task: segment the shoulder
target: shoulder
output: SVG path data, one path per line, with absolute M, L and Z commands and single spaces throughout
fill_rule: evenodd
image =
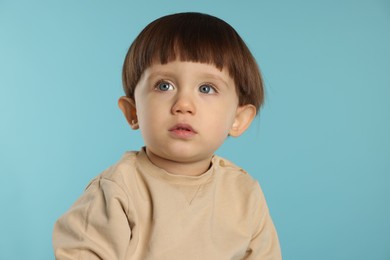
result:
M 86 189 L 88 189 L 93 186 L 101 186 L 103 183 L 112 188 L 118 188 L 123 190 L 127 190 L 126 187 L 134 174 L 136 170 L 137 151 L 129 151 L 124 153 L 124 155 L 115 163 L 102 172 L 97 176 L 93 179 L 91 181 L 88 185 Z
M 128 173 L 132 171 L 135 167 L 137 158 L 138 151 L 129 151 L 124 153 L 122 157 L 114 164 L 108 168 L 99 175 L 102 178 L 110 179 L 114 180 L 118 178 L 123 177 L 123 175 L 128 175 Z
M 215 169 L 215 196 L 220 204 L 225 205 L 229 205 L 230 213 L 235 215 L 231 218 L 240 219 L 244 218 L 253 224 L 255 215 L 257 210 L 263 211 L 267 208 L 265 198 L 258 181 L 249 174 L 242 168 L 228 160 L 215 155 L 213 160 Z
M 249 196 L 258 196 L 261 192 L 260 187 L 258 181 L 249 174 L 249 173 L 239 166 L 228 160 L 219 156 L 214 156 L 213 161 L 214 164 L 216 177 L 220 183 L 222 183 L 226 189 L 230 189 L 238 191 L 244 195 Z
M 241 167 L 226 159 L 219 156 L 215 155 L 213 159 L 213 162 L 216 172 L 223 177 L 232 178 L 236 178 L 241 179 L 244 181 L 250 182 L 252 183 L 257 181 L 246 171 Z

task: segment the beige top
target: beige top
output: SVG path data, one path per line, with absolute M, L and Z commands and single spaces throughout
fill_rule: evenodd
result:
M 105 171 L 90 183 L 83 194 L 67 212 L 55 224 L 53 235 L 53 243 L 56 259 L 134 259 L 181 260 L 268 259 L 282 259 L 277 235 L 263 195 L 259 185 L 250 175 L 230 162 L 217 156 L 212 158 L 212 166 L 206 173 L 195 177 L 171 174 L 157 167 L 150 162 L 144 150 L 137 152 L 127 152 L 119 162 Z

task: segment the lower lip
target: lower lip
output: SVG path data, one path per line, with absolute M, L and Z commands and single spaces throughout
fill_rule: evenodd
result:
M 191 138 L 196 135 L 196 133 L 192 131 L 190 131 L 177 129 L 175 130 L 171 130 L 170 132 L 173 137 L 183 139 L 187 139 Z

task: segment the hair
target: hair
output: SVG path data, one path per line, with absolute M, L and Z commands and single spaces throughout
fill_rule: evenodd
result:
M 240 106 L 248 104 L 254 105 L 257 112 L 264 101 L 264 95 L 263 80 L 258 66 L 255 59 L 242 39 L 231 25 L 218 18 L 207 14 L 189 12 L 191 13 L 180 13 L 164 16 L 152 22 L 144 28 L 131 45 L 124 61 L 122 75 L 123 87 L 127 97 L 134 98 L 134 92 L 137 84 L 143 72 L 150 66 L 155 63 L 165 64 L 175 60 L 205 63 L 214 65 L 221 70 L 225 68 L 234 81 L 235 84 Z

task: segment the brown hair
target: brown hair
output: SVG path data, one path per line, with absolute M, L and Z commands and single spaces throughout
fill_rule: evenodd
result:
M 235 30 L 226 22 L 218 18 L 206 14 L 196 13 L 179 13 L 162 17 L 152 22 L 144 28 L 131 45 L 124 61 L 122 78 L 124 90 L 128 97 L 134 98 L 134 94 L 135 88 L 144 70 L 156 62 L 163 64 L 176 60 L 213 64 L 220 70 L 226 68 L 233 79 L 235 83 L 240 105 L 251 104 L 255 106 L 258 111 L 264 100 L 263 81 L 257 63 L 244 42 Z

